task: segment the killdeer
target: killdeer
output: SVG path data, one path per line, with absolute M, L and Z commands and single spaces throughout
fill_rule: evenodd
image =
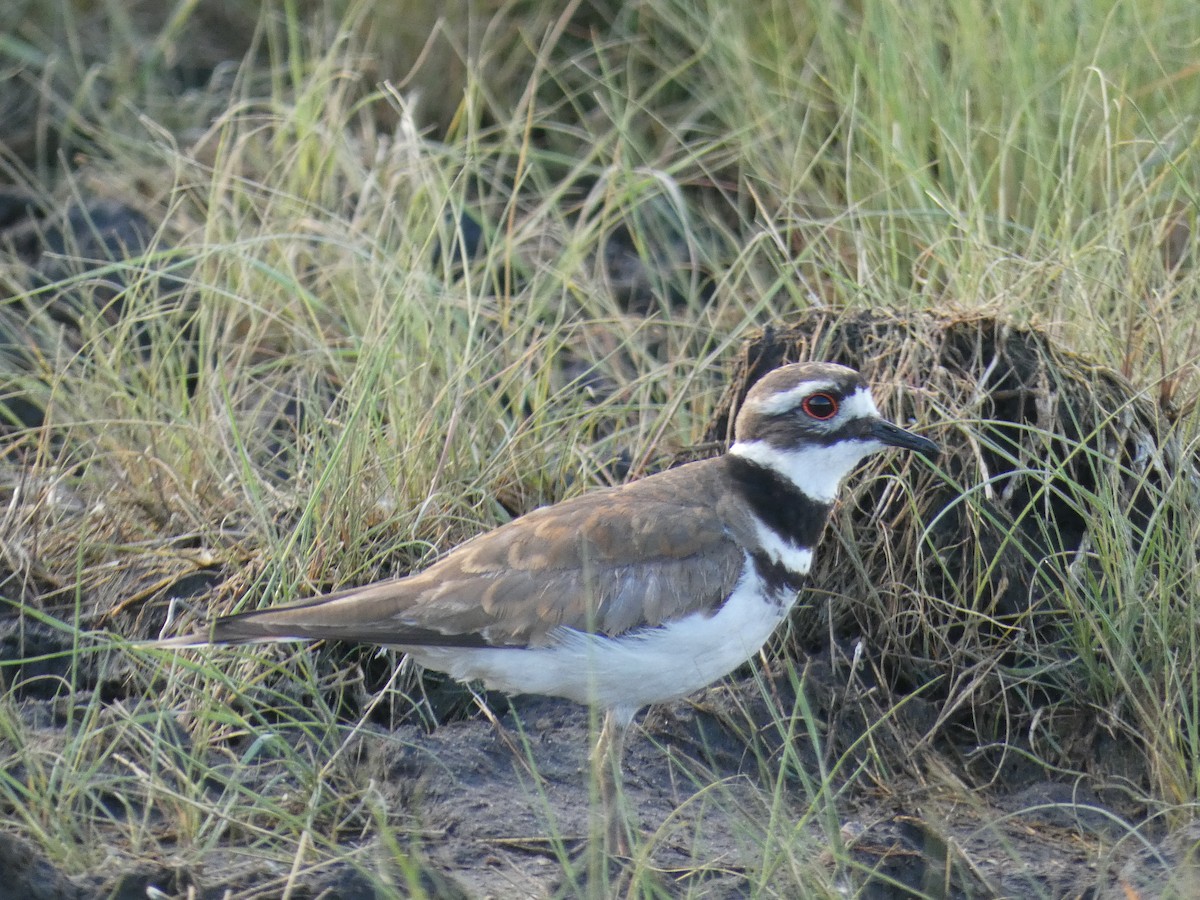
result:
M 209 632 L 159 642 L 176 647 L 215 643 L 333 639 L 394 645 L 427 667 L 507 692 L 552 695 L 602 707 L 606 717 L 595 753 L 609 825 L 608 839 L 623 853 L 628 848 L 613 807 L 625 732 L 640 707 L 692 693 L 724 676 L 758 652 L 795 603 L 840 483 L 864 457 L 889 446 L 935 455 L 936 444 L 883 420 L 867 386 L 856 371 L 832 363 L 787 364 L 767 374 L 750 389 L 736 419 L 734 442 L 724 456 L 685 465 L 618 487 L 597 490 L 533 512 L 464 543 L 422 572 L 283 606 L 216 618 Z

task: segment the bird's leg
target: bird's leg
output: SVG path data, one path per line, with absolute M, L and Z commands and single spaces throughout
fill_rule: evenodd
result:
M 610 856 L 629 856 L 631 847 L 621 802 L 622 788 L 622 763 L 625 739 L 631 718 L 609 709 L 605 713 L 603 723 L 592 757 L 592 769 L 597 780 L 605 826 L 605 853 Z

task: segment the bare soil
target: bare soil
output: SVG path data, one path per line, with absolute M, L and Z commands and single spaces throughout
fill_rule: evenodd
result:
M 115 846 L 103 871 L 81 876 L 58 871 L 25 841 L 0 829 L 0 898 L 277 897 L 363 898 L 407 895 L 418 887 L 430 896 L 478 898 L 608 896 L 621 890 L 621 867 L 588 865 L 589 837 L 596 824 L 589 796 L 588 750 L 597 724 L 587 710 L 565 701 L 523 696 L 489 704 L 499 711 L 494 721 L 479 713 L 430 729 L 417 724 L 366 730 L 356 738 L 351 756 L 359 778 L 377 783 L 387 798 L 391 836 L 422 860 L 419 874 L 399 872 L 378 835 L 347 837 L 345 857 L 294 874 L 289 867 L 247 857 L 228 844 L 189 867 L 137 856 Z M 992 784 L 973 782 L 954 758 L 970 748 L 923 746 L 919 732 L 928 711 L 909 702 L 870 731 L 877 742 L 907 741 L 911 750 L 909 770 L 882 778 L 876 754 L 856 754 L 865 725 L 880 713 L 869 702 L 874 690 L 849 672 L 841 651 L 811 657 L 802 680 L 804 694 L 819 719 L 825 766 L 842 756 L 867 767 L 836 803 L 838 836 L 850 849 L 857 868 L 826 874 L 840 889 L 864 898 L 953 897 L 1139 898 L 1196 896 L 1200 875 L 1194 853 L 1200 825 L 1167 835 L 1132 824 L 1142 813 L 1079 779 L 1047 780 L 1040 769 L 1007 763 Z M 798 709 L 791 679 L 782 671 L 717 686 L 689 701 L 652 709 L 631 735 L 627 749 L 625 798 L 634 821 L 649 838 L 652 865 L 663 896 L 744 897 L 761 885 L 769 895 L 787 896 L 786 884 L 762 883 L 764 842 L 786 741 L 803 772 L 785 771 L 782 813 L 801 826 L 794 838 L 818 866 L 829 859 L 829 822 L 811 816 L 812 780 L 822 766 L 802 725 L 777 712 Z M 50 746 L 65 741 L 61 698 L 33 693 L 22 702 L 27 725 Z M 279 773 L 266 763 L 245 786 L 266 789 Z M 10 662 L 18 645 L 11 621 L 0 651 Z M 50 650 L 55 639 L 44 636 L 39 649 Z

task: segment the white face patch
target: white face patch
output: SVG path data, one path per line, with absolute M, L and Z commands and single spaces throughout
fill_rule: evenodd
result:
M 832 503 L 841 482 L 863 458 L 884 448 L 883 443 L 865 438 L 856 440 L 845 440 L 826 445 L 818 444 L 796 447 L 780 447 L 763 440 L 736 441 L 729 452 L 777 472 L 813 499 L 825 503 Z M 837 429 L 856 419 L 876 420 L 881 418 L 869 388 L 861 387 L 843 400 L 837 414 L 826 422 L 815 423 L 829 430 Z M 812 393 L 832 388 L 832 384 L 812 381 L 767 398 L 758 404 L 759 411 L 777 410 L 774 415 L 786 414 Z
M 736 442 L 730 449 L 729 453 L 770 469 L 789 481 L 811 498 L 823 503 L 832 503 L 842 480 L 866 456 L 883 449 L 884 445 L 874 440 L 840 441 L 832 445 L 782 449 L 763 441 Z
M 857 418 L 881 418 L 879 411 L 868 388 L 861 387 L 842 402 L 839 419 L 846 420 Z

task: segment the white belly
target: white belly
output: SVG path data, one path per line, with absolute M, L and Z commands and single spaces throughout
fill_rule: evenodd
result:
M 627 719 L 645 705 L 686 695 L 718 680 L 758 652 L 788 612 L 794 597 L 783 603 L 763 596 L 758 578 L 751 573 L 740 581 L 727 602 L 714 614 L 695 613 L 664 626 L 628 636 L 612 638 L 564 628 L 561 641 L 549 647 L 523 649 L 494 649 L 421 647 L 403 648 L 422 665 L 447 673 L 460 680 L 481 680 L 488 688 L 513 693 L 538 693 L 611 708 Z

